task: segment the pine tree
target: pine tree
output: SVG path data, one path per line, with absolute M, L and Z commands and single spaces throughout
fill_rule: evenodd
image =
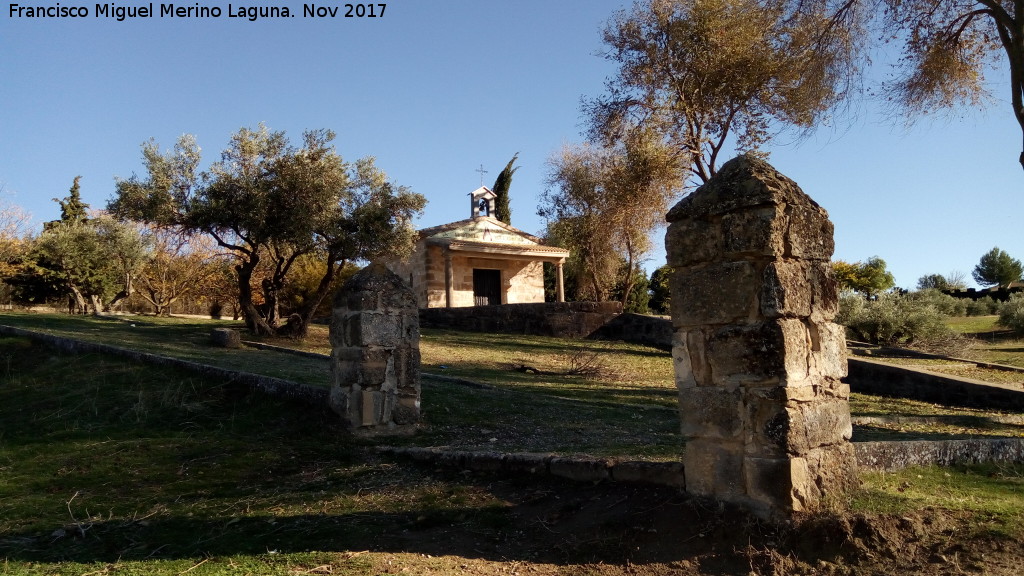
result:
M 519 167 L 512 168 L 518 157 L 518 151 L 497 177 L 492 190 L 496 194 L 495 205 L 495 217 L 499 220 L 507 224 L 511 225 L 511 210 L 509 200 L 509 191 L 513 174 Z
M 972 275 L 976 282 L 984 286 L 997 286 L 1001 288 L 1007 288 L 1011 284 L 1020 280 L 1024 272 L 1021 261 L 1013 258 L 1007 253 L 995 246 L 991 251 L 982 256 L 978 264 L 974 269 Z

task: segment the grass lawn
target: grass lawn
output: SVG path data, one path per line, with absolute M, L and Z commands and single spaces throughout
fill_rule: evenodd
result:
M 436 446 L 467 450 L 529 451 L 654 460 L 677 460 L 682 451 L 670 354 L 647 346 L 613 342 L 424 330 L 420 338 L 423 372 L 474 382 L 484 387 L 471 387 L 440 379 L 424 377 L 423 398 L 424 430 L 414 436 L 389 440 L 396 445 Z M 208 345 L 209 328 L 226 323 L 192 319 L 161 319 L 149 317 L 98 318 L 57 314 L 2 314 L 0 323 L 149 351 L 224 367 L 267 374 L 319 386 L 327 386 L 329 365 L 323 360 L 252 348 L 229 350 Z M 912 400 L 898 400 L 853 394 L 851 400 L 852 416 L 930 417 L 913 421 L 874 422 L 854 425 L 854 441 L 902 440 L 1024 436 L 1024 425 L 1006 420 L 1001 412 L 937 406 Z M 266 343 L 329 355 L 330 349 L 327 326 L 313 325 L 307 340 L 263 339 Z M 579 364 L 581 358 L 589 362 L 587 375 L 550 376 L 517 371 L 513 368 L 524 364 L 546 372 L 564 372 Z
M 956 331 L 975 338 L 974 344 L 967 352 L 970 358 L 988 362 L 1024 368 L 1024 338 L 1007 331 L 997 324 L 998 316 L 971 317 L 950 318 L 947 322 Z

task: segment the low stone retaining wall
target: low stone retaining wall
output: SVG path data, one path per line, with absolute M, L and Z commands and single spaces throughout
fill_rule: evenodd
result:
M 882 396 L 911 398 L 946 405 L 1024 411 L 1024 391 L 1018 386 L 997 384 L 938 374 L 905 366 L 895 366 L 857 357 L 849 357 L 848 362 L 849 376 L 845 379 L 850 385 L 851 391 Z
M 327 407 L 328 389 L 300 384 L 292 381 L 256 374 L 226 369 L 194 362 L 104 344 L 88 342 L 9 326 L 0 325 L 0 334 L 29 338 L 52 346 L 60 350 L 72 353 L 97 353 L 110 354 L 137 362 L 180 368 L 206 377 L 221 380 L 225 386 L 242 388 L 284 398 L 298 400 L 319 407 Z
M 674 486 L 685 489 L 684 465 L 680 462 L 620 461 L 604 458 L 561 457 L 550 454 L 526 453 L 507 453 L 480 451 L 456 451 L 433 448 L 379 446 L 378 452 L 406 458 L 416 462 L 474 471 L 545 475 L 583 482 L 610 481 Z M 999 462 L 1024 464 L 1024 438 L 1002 438 L 935 441 L 886 441 L 853 443 L 858 469 L 874 471 L 893 471 L 914 466 L 947 466 Z
M 630 313 L 624 313 L 611 319 L 588 337 L 593 339 L 610 340 L 616 340 L 647 345 L 668 351 L 672 350 L 672 334 L 673 330 L 670 318 L 661 316 L 653 316 Z
M 930 441 L 870 442 L 853 443 L 859 467 L 863 469 L 891 471 L 913 466 L 927 466 L 932 465 L 947 466 L 995 462 L 1024 463 L 1024 438 L 1005 438 L 1003 439 L 978 439 Z
M 578 338 L 589 336 L 623 311 L 619 302 L 565 302 L 561 303 L 535 303 L 455 308 L 424 308 L 419 310 L 420 328 L 445 328 L 477 332 L 505 333 Z
M 405 457 L 414 461 L 458 468 L 467 470 L 548 475 L 584 482 L 610 481 L 644 483 L 673 486 L 685 488 L 682 462 L 617 461 L 612 459 L 597 459 L 555 456 L 550 454 L 449 451 L 432 448 L 378 446 L 379 452 Z

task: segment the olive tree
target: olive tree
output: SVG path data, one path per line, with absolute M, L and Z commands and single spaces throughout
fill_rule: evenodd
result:
M 76 220 L 56 221 L 46 228 L 35 241 L 30 255 L 36 264 L 35 272 L 67 292 L 76 309 L 82 311 L 89 310 L 95 314 L 113 309 L 133 293 L 136 276 L 149 257 L 149 245 L 133 226 L 119 222 L 105 214 L 87 221 Z
M 616 292 L 624 305 L 630 300 L 640 264 L 652 246 L 649 233 L 662 223 L 669 202 L 680 187 L 680 172 L 677 159 L 660 141 L 642 133 L 636 133 L 612 148 L 588 144 L 566 146 L 549 161 L 548 187 L 542 196 L 538 212 L 555 232 L 563 246 L 570 249 L 580 270 L 576 270 L 578 298 L 606 300 L 621 275 L 621 285 Z
M 618 71 L 606 84 L 606 94 L 584 105 L 592 122 L 591 139 L 613 140 L 639 125 L 660 134 L 688 167 L 691 181 L 701 185 L 716 173 L 723 152 L 731 146 L 741 151 L 757 151 L 782 127 L 809 129 L 846 96 L 856 72 L 856 46 L 862 37 L 856 29 L 828 26 L 830 15 L 824 11 L 794 10 L 782 1 L 744 0 L 641 0 L 628 10 L 619 11 L 604 29 L 605 58 L 618 63 Z
M 423 209 L 425 198 L 391 182 L 370 157 L 346 163 L 333 147 L 334 133 L 328 130 L 306 131 L 300 147 L 290 144 L 284 132 L 271 131 L 261 125 L 257 130 L 244 128 L 234 134 L 220 159 L 205 172 L 198 172 L 200 156 L 194 137 L 182 137 L 172 152 L 162 154 L 154 141 L 143 144 L 143 157 L 147 173 L 145 178 L 133 177 L 117 182 L 117 193 L 109 208 L 122 217 L 206 233 L 235 257 L 238 302 L 248 329 L 257 334 L 284 334 L 304 336 L 315 309 L 328 294 L 332 281 L 346 263 L 402 254 L 411 249 L 414 232 L 410 224 L 412 217 Z M 315 292 L 283 324 L 278 302 L 296 260 L 312 253 L 327 263 Z M 259 267 L 264 269 L 258 286 L 253 286 Z M 256 291 L 263 303 L 257 307 Z

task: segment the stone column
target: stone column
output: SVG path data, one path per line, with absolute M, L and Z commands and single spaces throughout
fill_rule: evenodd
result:
M 565 302 L 564 288 L 563 262 L 556 263 L 557 281 L 557 302 Z
M 838 306 L 837 286 L 829 263 L 834 248 L 833 227 L 825 211 L 767 162 L 743 155 L 725 164 L 714 178 L 678 203 L 668 214 L 670 224 L 666 238 L 668 264 L 674 268 L 671 285 L 674 338 L 673 351 L 685 448 L 684 462 L 687 491 L 744 504 L 763 516 L 774 517 L 817 508 L 833 500 L 838 502 L 855 482 L 855 461 L 850 441 L 849 388 L 839 380 L 846 375 L 844 330 L 832 322 Z
M 414 425 L 420 418 L 420 366 L 418 309 L 415 295 L 400 278 L 381 264 L 372 264 L 353 276 L 335 295 L 330 331 L 332 380 L 330 405 L 344 420 L 348 428 L 368 431 L 393 430 L 397 427 Z
M 453 307 L 454 299 L 454 274 L 451 250 L 445 246 L 444 251 L 445 277 L 446 303 L 446 307 L 450 308 Z

